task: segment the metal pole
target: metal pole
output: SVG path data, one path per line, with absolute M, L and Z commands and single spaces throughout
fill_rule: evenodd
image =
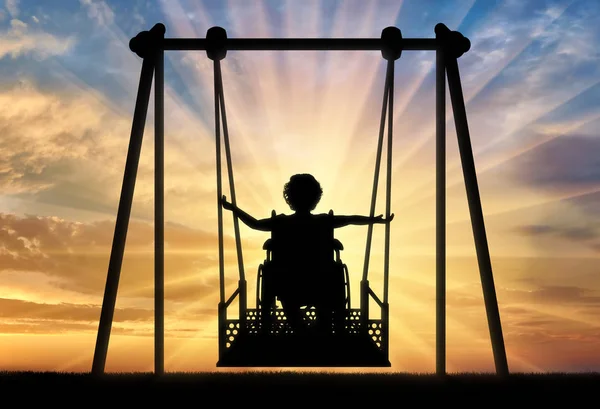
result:
M 155 196 L 155 374 L 164 374 L 164 51 L 160 48 L 156 53 L 155 78 Z
M 446 375 L 446 247 L 446 199 L 445 195 L 446 173 L 446 141 L 445 112 L 446 108 L 445 93 L 446 89 L 444 55 L 442 49 L 437 49 L 436 54 L 436 374 L 441 375 Z
M 463 170 L 468 202 L 477 255 L 490 334 L 497 375 L 506 376 L 509 372 L 495 288 L 493 278 L 492 269 L 479 192 L 473 154 L 470 139 L 465 106 L 459 74 L 457 58 L 446 55 L 445 62 L 448 82 Z
M 115 227 L 114 235 L 108 269 L 107 278 L 99 325 L 92 368 L 92 374 L 100 374 L 104 373 L 110 335 L 125 245 L 140 154 L 152 83 L 155 60 L 154 55 L 144 59 L 141 72 L 128 150 L 121 193 Z

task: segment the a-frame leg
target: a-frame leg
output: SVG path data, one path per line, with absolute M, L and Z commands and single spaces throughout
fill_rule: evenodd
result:
M 155 85 L 154 89 L 155 97 L 155 214 L 155 304 L 155 374 L 160 375 L 164 373 L 164 50 L 161 48 L 156 51 L 155 70 Z M 160 35 L 164 38 L 164 32 Z
M 497 375 L 505 376 L 509 373 L 505 348 L 498 306 L 487 239 L 472 150 L 464 100 L 457 62 L 457 57 L 445 55 L 445 63 L 449 89 L 464 177 L 468 202 L 480 273 L 486 311 Z
M 446 375 L 446 190 L 446 91 L 444 49 L 437 49 L 436 54 L 436 375 Z
M 153 55 L 144 59 L 142 67 L 132 126 L 117 217 L 109 264 L 106 284 L 99 325 L 92 368 L 92 373 L 98 375 L 104 373 L 110 335 L 112 324 L 127 232 L 130 215 L 137 172 L 150 95 L 155 64 L 155 59 Z

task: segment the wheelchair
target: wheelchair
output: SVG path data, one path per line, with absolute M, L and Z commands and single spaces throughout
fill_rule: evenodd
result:
M 256 291 L 256 307 L 260 323 L 260 328 L 263 333 L 274 335 L 292 334 L 299 330 L 315 331 L 319 329 L 327 333 L 342 333 L 351 307 L 350 285 L 348 268 L 341 259 L 342 243 L 333 237 L 333 229 L 327 238 L 320 242 L 316 241 L 318 248 L 313 249 L 315 253 L 320 253 L 320 257 L 315 256 L 310 268 L 301 268 L 288 258 L 277 258 L 278 254 L 286 244 L 285 237 L 278 237 L 275 233 L 264 243 L 263 248 L 266 252 L 266 258 L 258 269 Z M 295 329 L 289 314 L 291 310 L 285 307 L 291 304 L 296 316 Z

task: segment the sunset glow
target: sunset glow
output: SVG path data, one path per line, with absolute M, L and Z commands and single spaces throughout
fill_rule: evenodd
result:
M 6 0 L 0 9 L 0 370 L 90 371 L 92 361 L 142 60 L 127 47 L 131 37 L 161 21 L 166 27 L 166 37 L 204 37 L 211 26 L 225 27 L 229 37 L 291 37 L 378 38 L 386 26 L 400 27 L 405 38 L 432 38 L 439 21 L 469 37 L 472 46 L 459 63 L 510 371 L 600 371 L 600 134 L 600 25 L 600 4 L 594 0 L 570 0 L 326 1 L 76 0 L 56 2 Z M 229 51 L 222 68 L 238 206 L 258 218 L 290 212 L 281 191 L 293 173 L 312 173 L 325 190 L 316 213 L 369 214 L 386 63 L 379 52 Z M 213 371 L 217 361 L 217 304 L 219 300 L 213 82 L 212 64 L 205 52 L 171 51 L 165 53 L 165 371 Z M 434 372 L 435 359 L 435 52 L 404 51 L 395 68 L 395 83 L 390 280 L 390 368 L 373 371 Z M 154 107 L 150 103 L 108 355 L 106 371 L 153 371 L 154 298 Z M 493 359 L 451 107 L 447 102 L 447 371 L 494 371 Z M 355 225 L 335 232 L 345 249 L 341 254 L 350 271 L 353 306 L 358 306 L 367 228 Z M 254 306 L 257 267 L 265 258 L 262 245 L 269 235 L 240 226 L 250 306 Z M 382 294 L 384 227 L 375 226 L 369 277 L 375 292 Z M 225 213 L 227 295 L 234 291 L 238 276 L 232 217 Z M 385 213 L 385 166 L 381 172 L 376 214 Z M 232 196 L 224 176 L 224 193 Z

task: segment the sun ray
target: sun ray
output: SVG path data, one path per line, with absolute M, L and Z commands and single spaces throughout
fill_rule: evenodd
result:
M 93 87 L 82 78 L 77 75 L 63 63 L 58 59 L 53 59 L 49 64 L 53 73 L 62 80 L 60 84 L 73 89 L 73 93 L 80 95 L 84 95 L 99 103 L 100 106 L 104 107 L 112 113 L 117 115 L 121 115 L 122 111 L 117 102 L 110 98 L 99 90 Z
M 504 152 L 489 152 L 490 158 L 486 158 L 485 154 L 507 138 L 516 135 L 521 132 L 534 125 L 542 118 L 549 113 L 553 112 L 560 107 L 566 105 L 582 94 L 599 85 L 599 81 L 594 83 L 565 98 L 548 108 L 546 112 L 541 113 L 529 121 L 518 128 L 503 134 L 484 146 L 475 148 L 473 153 L 477 158 L 479 163 L 484 164 L 479 166 L 477 170 L 478 174 L 482 174 L 487 170 L 493 169 L 514 158 L 514 153 L 506 158 L 497 158 L 498 155 L 506 153 Z M 415 186 L 401 194 L 398 200 L 403 201 L 409 205 L 413 205 L 417 202 L 431 198 L 432 194 L 425 196 L 415 196 L 414 193 L 435 182 L 435 177 L 430 177 L 425 181 Z M 462 165 L 459 159 L 455 160 L 447 164 L 447 174 L 453 172 L 462 172 Z M 455 173 L 454 180 L 446 185 L 452 187 L 463 182 L 462 175 Z M 446 126 L 453 125 L 452 121 L 448 121 Z M 579 124 L 580 127 L 592 121 L 588 120 L 583 125 Z M 413 200 L 407 200 L 411 196 Z
M 385 64 L 381 58 L 381 54 L 377 52 L 368 52 L 362 51 L 353 53 L 353 58 L 348 54 L 344 70 L 348 70 L 353 76 L 346 82 L 354 86 L 347 87 L 341 92 L 336 92 L 338 101 L 337 105 L 342 113 L 337 130 L 323 129 L 320 134 L 346 135 L 347 143 L 340 143 L 335 153 L 340 158 L 339 165 L 333 168 L 335 175 L 332 179 L 336 186 L 344 185 L 349 172 L 347 168 L 350 161 L 351 153 L 355 148 L 355 138 L 364 138 L 363 133 L 359 131 L 359 124 L 363 119 L 364 114 L 371 103 L 369 96 L 375 90 L 383 89 L 383 82 L 378 74 Z M 358 30 L 356 36 L 367 36 L 379 29 L 376 25 L 383 27 L 394 25 L 401 11 L 403 2 L 399 2 L 394 8 L 378 10 L 374 7 L 369 10 L 364 20 L 365 28 Z M 373 129 L 374 140 L 377 131 Z
M 290 142 L 297 145 L 299 149 L 312 150 L 318 143 L 318 127 L 313 124 L 319 111 L 315 110 L 319 79 L 317 76 L 319 60 L 323 51 L 283 51 L 280 53 L 285 69 L 284 85 L 282 88 L 283 94 L 289 102 L 278 109 L 285 109 L 285 116 L 293 137 Z M 309 2 L 295 3 L 296 7 L 291 6 L 292 2 L 290 1 L 284 16 L 286 25 L 285 36 L 291 38 L 316 38 L 320 36 L 320 24 L 323 17 L 319 4 L 314 2 L 309 6 L 305 4 Z M 280 136 L 287 140 L 288 136 L 284 134 Z M 285 162 L 286 158 L 282 156 L 281 160 Z M 308 124 L 312 125 L 310 129 Z
M 485 213 L 486 218 L 508 214 L 516 211 L 520 211 L 559 202 L 580 198 L 598 193 L 600 192 L 600 186 L 596 186 L 594 187 L 589 187 L 579 190 L 575 190 L 565 194 L 557 194 L 546 199 L 542 199 L 529 203 L 520 203 L 507 208 Z M 431 222 L 408 229 L 404 229 L 403 233 L 413 233 L 421 231 L 424 231 L 435 228 L 435 222 Z M 461 218 L 449 219 L 447 222 L 447 226 L 454 224 L 462 223 L 470 220 L 468 216 Z
M 435 56 L 429 51 L 423 51 L 418 54 L 423 58 L 416 60 L 422 64 L 422 68 L 411 79 L 401 78 L 397 78 L 396 82 L 401 82 L 402 85 L 409 84 L 407 87 L 403 86 L 397 86 L 395 92 L 400 94 L 395 97 L 394 112 L 393 118 L 395 134 L 411 134 L 410 130 L 400 122 L 402 117 L 406 114 L 408 108 L 414 101 L 434 66 Z M 395 176 L 396 172 L 408 158 L 412 157 L 417 150 L 422 146 L 417 143 L 405 154 L 401 158 L 398 164 L 398 159 L 394 159 L 393 167 Z M 367 168 L 370 158 L 362 157 L 357 161 L 353 159 L 353 167 L 358 171 L 354 174 L 359 174 L 363 169 Z M 459 25 L 465 19 L 475 2 L 473 1 L 458 14 L 455 17 Z M 377 83 L 374 70 L 372 79 L 370 80 L 371 88 L 377 87 L 384 88 Z M 346 195 L 351 195 L 351 190 L 344 193 Z M 377 134 L 377 129 L 373 129 L 373 135 Z M 363 110 L 367 103 L 366 101 L 362 106 Z M 402 57 L 398 62 L 402 65 Z M 375 150 L 376 142 L 374 144 L 373 150 Z M 402 11 L 399 8 L 398 14 Z M 423 143 L 427 142 L 424 139 Z
M 335 78 L 334 70 L 348 63 L 352 66 L 353 61 L 347 57 L 351 54 L 356 55 L 358 52 L 344 52 L 337 51 L 333 52 L 325 52 L 320 60 L 319 73 L 323 78 L 330 79 Z M 336 5 L 335 13 L 331 18 L 331 31 L 327 37 L 334 38 L 343 38 L 348 37 L 348 29 L 347 25 L 351 23 L 345 17 L 352 14 L 351 10 L 352 2 L 341 2 Z M 337 89 L 330 85 L 326 85 L 324 90 L 319 94 L 320 98 L 315 101 L 317 106 L 318 112 L 321 112 L 321 116 L 316 119 L 318 123 L 327 126 L 330 107 L 335 106 L 338 95 Z M 361 25 L 353 28 L 351 37 L 358 37 L 363 34 L 373 15 L 375 2 L 370 2 L 364 17 L 357 23 Z
M 598 79 L 579 71 L 578 63 L 562 65 L 552 47 L 570 47 L 570 37 L 559 32 L 580 18 L 574 0 L 523 6 L 513 1 L 485 7 L 468 0 L 434 9 L 397 1 L 343 2 L 332 3 L 259 0 L 242 4 L 234 1 L 163 0 L 143 18 L 165 18 L 168 37 L 205 37 L 207 28 L 221 23 L 231 37 L 377 37 L 385 26 L 401 24 L 405 38 L 410 29 L 433 36 L 429 21 L 441 16 L 449 26 L 468 27 L 474 50 L 461 59 L 465 67 L 465 98 L 474 121 L 474 153 L 490 230 L 508 233 L 497 240 L 501 259 L 511 260 L 500 280 L 532 278 L 539 287 L 559 278 L 558 267 L 549 274 L 518 264 L 547 249 L 527 236 L 511 236 L 510 229 L 529 220 L 527 216 L 555 212 L 561 222 L 590 223 L 577 205 L 600 194 L 598 182 L 561 185 L 545 190 L 515 179 L 520 161 L 555 139 L 575 135 L 592 136 L 600 118 L 595 101 L 581 108 Z M 326 192 L 315 213 L 331 208 L 342 213 L 365 213 L 369 201 L 385 64 L 378 52 L 230 52 L 221 63 L 239 206 L 258 217 L 267 217 L 271 208 L 289 213 L 280 191 L 292 172 L 303 170 L 315 174 Z M 367 371 L 380 372 L 415 369 L 431 372 L 435 367 L 435 219 L 434 187 L 433 154 L 434 126 L 433 53 L 406 52 L 397 66 L 392 210 L 398 216 L 392 228 L 393 252 L 390 262 L 390 368 L 374 368 Z M 25 213 L 44 214 L 77 220 L 114 222 L 119 180 L 129 133 L 142 60 L 128 49 L 127 14 L 134 11 L 113 4 L 110 10 L 117 18 L 96 18 L 84 3 L 77 24 L 94 24 L 94 36 L 102 48 L 91 54 L 79 54 L 85 39 L 66 55 L 47 58 L 42 68 L 52 71 L 50 88 L 61 98 L 76 94 L 102 112 L 107 137 L 102 140 L 90 129 L 99 149 L 110 144 L 110 174 L 85 179 L 92 170 L 105 169 L 101 155 L 84 158 L 91 168 L 77 168 L 72 180 L 61 173 L 50 181 L 60 187 L 34 201 L 35 195 L 8 198 L 16 202 L 1 205 Z M 173 204 L 166 218 L 216 237 L 214 114 L 212 62 L 201 52 L 165 52 L 165 200 Z M 218 264 L 215 240 L 177 247 L 178 239 L 166 246 L 166 366 L 214 371 L 218 346 Z M 464 283 L 468 273 L 478 277 L 458 149 L 449 152 L 447 171 L 448 228 L 461 230 L 461 237 L 448 245 L 448 269 L 464 279 L 448 278 L 447 292 L 468 299 L 464 304 L 449 297 L 447 367 L 451 371 L 469 367 L 494 368 L 482 292 Z M 517 303 L 500 287 L 507 326 L 507 349 L 510 367 L 536 371 L 563 361 L 536 353 L 535 333 L 526 334 L 518 311 L 510 312 L 513 306 L 547 318 L 540 334 L 588 342 L 600 323 L 582 304 Z M 113 372 L 132 367 L 152 371 L 153 320 L 123 321 L 117 318 L 108 368 Z M 152 311 L 152 246 L 134 244 L 125 249 L 125 267 L 117 311 L 134 308 Z M 131 221 L 153 224 L 153 102 L 151 97 Z M 6 285 L 3 290 L 8 296 L 34 302 L 58 302 L 62 299 L 97 307 L 99 272 L 96 266 L 82 261 L 94 282 L 77 296 L 66 285 L 45 301 L 40 283 Z M 353 307 L 357 306 L 366 228 L 336 230 L 346 249 L 343 258 L 350 271 Z M 241 225 L 249 307 L 253 309 L 257 266 L 265 260 L 261 245 L 268 234 Z M 53 360 L 60 371 L 88 365 L 92 353 L 88 347 L 95 336 L 85 323 L 76 341 L 68 331 L 64 343 L 82 347 Z M 105 244 L 81 245 L 47 251 L 43 262 L 61 263 L 74 253 L 85 260 L 109 254 Z M 238 271 L 231 213 L 226 213 L 226 297 L 237 287 Z M 381 226 L 375 231 L 369 271 L 372 289 L 381 296 L 384 242 Z M 596 257 L 590 241 L 577 248 L 566 243 L 556 250 L 571 258 Z M 77 59 L 92 55 L 105 67 L 83 74 Z M 575 78 L 568 88 L 547 82 L 572 67 Z M 381 174 L 376 214 L 382 213 L 385 179 Z M 482 50 L 491 50 L 498 38 L 509 40 L 487 59 Z M 590 290 L 593 285 L 580 271 L 581 289 Z M 68 181 L 75 180 L 72 192 L 58 198 Z M 470 257 L 469 270 L 456 260 L 454 255 Z M 487 123 L 499 125 L 487 137 L 481 133 Z M 450 107 L 448 103 L 447 132 L 453 137 Z M 20 56 L 12 57 L 5 67 L 20 66 Z M 103 86 L 98 85 L 98 74 L 111 76 Z M 46 85 L 44 75 L 36 85 L 41 91 Z M 224 162 L 224 192 L 229 186 Z M 335 372 L 359 372 L 363 369 L 340 369 Z M 232 317 L 238 314 L 235 302 L 230 308 Z M 593 24 L 591 19 L 581 19 L 581 24 Z M 243 371 L 232 367 L 217 371 Z M 308 368 L 315 373 L 330 369 Z M 524 78 L 518 74 L 530 66 Z
M 189 337 L 181 342 L 178 348 L 170 349 L 165 353 L 165 367 L 172 365 L 175 360 L 182 355 L 187 348 L 197 342 L 196 338 L 207 331 L 204 329 L 200 329 L 196 332 L 195 332 Z M 205 323 L 204 328 L 215 328 L 215 334 L 218 327 L 217 317 L 209 322 Z M 213 342 L 217 345 L 217 338 Z M 215 359 L 216 362 L 216 356 Z
M 535 37 L 531 37 L 529 41 L 524 42 L 506 58 L 499 62 L 497 69 L 493 70 L 493 75 L 487 76 L 482 79 L 480 83 L 471 86 L 465 90 L 465 103 L 466 105 L 474 99 L 484 90 L 488 84 L 516 60 L 535 41 Z M 402 157 L 395 162 L 394 171 L 396 174 L 402 167 L 402 165 L 420 150 L 432 139 L 435 134 L 435 123 L 430 123 L 420 134 L 422 135 Z M 568 8 L 573 2 L 572 1 L 561 10 L 560 14 L 545 24 L 544 29 L 552 24 L 563 15 Z M 446 127 L 454 126 L 448 114 L 449 106 L 447 104 Z M 423 75 L 419 84 L 419 88 L 415 88 L 415 91 L 420 88 L 426 76 L 430 74 L 431 70 L 426 70 Z M 454 169 L 461 164 L 452 162 L 447 165 L 449 170 Z M 551 109 L 539 114 L 539 118 L 551 110 Z M 507 135 L 502 135 L 496 140 L 500 140 Z M 480 150 L 476 149 L 473 153 L 478 154 Z M 412 102 L 416 93 L 409 101 Z M 432 180 L 427 180 L 427 185 Z M 546 57 L 551 59 L 551 56 Z M 420 189 L 420 186 L 415 188 Z M 405 111 L 401 111 L 401 114 Z
M 596 113 L 585 116 L 585 118 L 575 122 L 569 126 L 559 134 L 554 134 L 546 135 L 538 140 L 525 145 L 523 144 L 513 151 L 505 154 L 502 158 L 498 158 L 494 161 L 485 162 L 479 165 L 477 169 L 477 174 L 479 178 L 485 173 L 509 162 L 509 161 L 519 157 L 555 139 L 569 134 L 573 131 L 590 124 L 600 119 L 600 113 Z M 418 196 L 412 201 L 405 198 L 397 199 L 405 202 L 399 205 L 402 210 L 409 207 L 416 206 L 430 200 L 435 194 L 434 192 L 424 196 Z M 452 178 L 447 178 L 446 189 L 453 188 L 465 182 L 460 174 Z M 565 197 L 559 196 L 558 200 L 563 200 Z
M 511 303 L 511 306 L 524 309 L 545 316 L 543 317 L 559 318 L 561 320 L 584 325 L 590 328 L 596 329 L 600 329 L 600 320 L 596 319 L 594 320 L 581 318 L 576 314 L 569 310 L 565 311 L 564 306 L 559 306 L 555 304 L 544 305 L 536 304 L 531 304 Z M 577 306 L 581 308 L 581 305 Z
M 486 330 L 484 334 L 472 331 L 467 325 L 462 324 L 463 320 L 454 318 L 450 316 L 447 317 L 448 337 L 452 338 L 454 334 L 459 333 L 464 336 L 464 339 L 472 340 L 482 336 L 484 342 L 490 341 Z M 410 303 L 401 303 L 402 308 L 428 312 L 419 314 L 423 318 L 415 317 L 418 321 L 427 320 L 433 322 L 435 315 L 435 308 L 434 303 L 428 304 L 417 300 L 408 293 L 402 292 L 402 298 L 410 298 Z M 400 333 L 397 338 L 394 336 L 390 342 L 395 345 L 389 353 L 393 353 L 395 349 L 405 348 L 402 342 L 407 342 L 406 335 L 407 332 L 412 332 L 412 327 L 405 324 L 402 331 L 396 331 L 391 328 L 398 328 L 399 323 L 393 312 L 390 315 L 390 331 Z M 541 371 L 540 367 L 534 364 L 529 360 L 518 354 L 510 348 L 508 348 L 508 355 L 509 363 L 517 362 L 519 366 L 526 368 L 528 370 Z M 431 357 L 433 366 L 433 358 L 435 355 L 435 347 L 433 343 L 425 347 L 428 343 L 417 337 L 421 341 L 417 343 L 409 342 L 411 353 L 414 353 L 416 349 L 426 357 Z M 451 352 L 458 340 L 447 341 L 447 368 L 449 372 L 456 371 L 452 368 L 460 368 L 461 357 L 453 356 Z M 403 279 L 417 283 L 422 286 L 435 287 L 433 283 L 422 279 L 411 277 L 406 277 Z M 450 279 L 447 284 L 447 288 L 450 292 L 453 288 L 460 288 L 463 282 L 459 280 L 454 280 Z M 485 307 L 481 299 L 481 309 L 483 312 Z M 491 343 L 489 349 L 490 363 L 491 361 Z M 393 365 L 398 365 L 402 362 L 394 362 Z M 432 323 L 432 330 L 436 330 L 435 329 Z M 397 310 L 401 315 L 401 310 Z M 482 312 L 481 316 L 486 315 Z
M 249 68 L 245 75 L 259 99 L 254 108 L 258 111 L 256 115 L 260 117 L 260 126 L 269 146 L 276 147 L 278 138 L 276 126 L 277 118 L 273 119 L 268 113 L 273 111 L 278 107 L 282 106 L 281 95 L 275 91 L 279 88 L 272 81 L 281 81 L 276 73 L 277 61 L 277 51 L 265 51 L 263 52 L 253 52 L 244 54 L 245 60 L 249 62 Z M 231 12 L 231 20 L 237 32 L 248 32 L 249 37 L 266 38 L 274 37 L 273 31 L 269 27 L 267 6 L 264 0 L 254 3 L 255 7 L 253 16 L 257 22 L 249 28 L 239 14 Z M 270 159 L 274 164 L 273 169 L 280 173 L 278 178 L 283 179 L 281 172 L 281 161 L 278 155 L 273 155 Z M 261 202 L 261 207 L 274 201 L 271 193 L 269 198 Z
M 483 334 L 475 330 L 470 326 L 464 323 L 463 319 L 456 315 L 462 314 L 459 309 L 454 309 L 451 313 L 447 314 L 446 321 L 448 330 L 447 341 L 447 348 L 452 349 L 455 345 L 467 342 L 470 346 L 473 340 L 478 340 L 483 336 L 485 341 L 488 336 L 487 331 Z M 428 303 L 418 300 L 409 293 L 403 293 L 403 307 L 408 308 L 409 304 L 413 306 L 413 310 L 424 311 L 428 312 L 422 314 L 425 320 L 431 322 L 432 331 L 435 331 L 434 321 L 435 319 L 435 302 Z M 481 322 L 485 322 L 485 308 L 482 301 L 479 309 Z M 430 352 L 426 355 L 433 356 L 435 349 L 434 344 L 426 349 Z M 489 353 L 490 361 L 492 356 L 491 346 L 490 344 Z M 401 344 L 401 340 L 395 339 L 396 345 Z M 453 358 L 449 356 L 449 360 Z
M 470 87 L 465 93 L 465 101 L 471 101 L 485 89 L 491 82 L 495 78 L 515 61 L 537 40 L 537 36 L 530 36 L 527 40 L 516 44 L 515 48 L 503 58 L 495 68 L 489 72 L 489 74 L 481 78 L 477 84 Z M 542 31 L 553 24 L 564 15 L 571 5 L 575 4 L 575 0 L 568 0 L 561 8 L 558 13 L 541 27 L 539 27 Z
M 239 75 L 233 71 L 229 61 L 232 57 L 237 62 L 235 54 L 231 52 L 234 56 L 224 60 L 221 65 L 223 74 L 223 80 L 225 92 L 226 110 L 230 136 L 234 174 L 239 173 L 235 171 L 238 156 L 240 151 L 249 154 L 249 160 L 260 164 L 260 156 L 257 151 L 256 142 L 251 140 L 254 135 L 247 135 L 239 125 L 238 117 L 248 116 L 241 94 L 236 88 Z M 196 84 L 196 89 L 202 89 L 202 96 L 194 92 L 193 97 L 200 106 L 214 106 L 211 102 L 213 85 L 212 62 L 201 52 L 191 52 L 186 57 L 194 64 L 189 71 L 192 75 L 191 79 L 181 72 L 183 67 L 179 68 L 181 60 L 173 60 L 175 69 L 179 71 L 181 76 Z M 171 11 L 171 7 L 168 12 L 165 12 L 167 19 L 171 20 L 170 26 L 174 27 L 176 36 L 180 37 L 201 36 L 189 23 L 179 24 L 179 19 L 185 20 L 189 17 L 183 14 L 183 10 L 179 10 L 179 14 L 174 14 L 177 10 Z M 194 12 L 194 19 L 198 20 L 205 26 L 212 26 L 206 12 L 201 4 L 197 3 Z M 254 203 L 260 203 L 264 198 L 250 190 L 246 192 Z M 203 114 L 202 118 L 210 123 L 210 115 Z M 226 171 L 224 167 L 224 183 L 228 186 Z M 213 131 L 211 129 L 206 135 L 211 135 Z M 240 29 L 236 25 L 234 29 Z
M 394 355 L 409 350 L 411 355 L 416 354 L 420 355 L 424 359 L 429 359 L 433 365 L 433 357 L 435 354 L 435 349 L 430 346 L 429 343 L 425 342 L 421 336 L 415 332 L 411 326 L 404 322 L 404 320 L 396 315 L 390 313 L 389 322 L 389 329 L 390 355 Z M 391 364 L 395 371 L 402 371 L 403 363 L 400 358 Z M 434 369 L 433 366 L 429 369 Z
M 139 65 L 136 59 L 126 46 L 127 39 L 123 32 L 113 23 L 103 27 L 109 38 L 117 46 L 110 46 L 113 61 L 112 65 L 121 75 L 114 76 L 115 81 L 120 85 L 132 102 L 135 98 L 135 88 L 130 85 L 139 81 L 135 76 L 137 71 L 134 67 Z M 123 109 L 115 102 L 114 98 L 110 98 L 103 92 L 88 85 L 82 77 L 75 74 L 64 65 L 59 58 L 50 61 L 54 74 L 62 78 L 68 87 L 74 87 L 74 91 L 79 95 L 85 95 L 100 103 L 100 105 L 119 117 L 123 118 Z M 167 104 L 177 107 L 177 112 L 186 115 L 190 114 L 171 89 L 166 87 Z M 175 140 L 174 146 L 179 147 L 179 152 L 192 163 L 198 162 L 188 154 L 188 150 Z M 103 196 L 104 192 L 93 190 L 93 186 L 87 185 L 86 190 L 97 197 Z M 54 182 L 66 181 L 55 177 Z M 149 122 L 146 127 L 152 127 Z M 131 106 L 131 102 L 126 104 Z M 124 138 L 128 137 L 124 134 Z

